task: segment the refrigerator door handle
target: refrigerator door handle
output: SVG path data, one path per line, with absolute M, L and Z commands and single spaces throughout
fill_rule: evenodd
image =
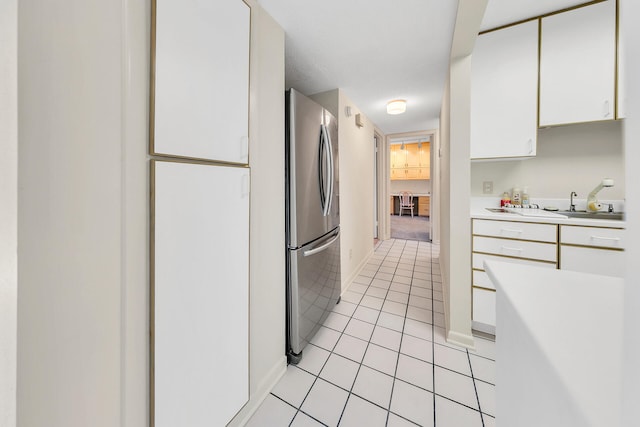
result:
M 319 147 L 318 148 L 319 153 L 318 156 L 318 183 L 320 186 L 320 205 L 322 208 L 322 216 L 327 216 L 327 193 L 325 187 L 324 177 L 325 159 L 326 156 L 325 151 L 325 147 L 324 126 L 320 124 L 320 138 L 318 142 Z
M 323 244 L 322 245 L 309 250 L 303 251 L 303 256 L 306 257 L 314 255 L 325 250 L 329 247 L 340 237 L 340 234 L 339 229 L 334 236 L 327 242 Z
M 329 155 L 330 145 L 328 145 L 328 139 L 326 126 L 322 123 L 320 130 L 319 153 L 319 179 L 321 204 L 323 216 L 328 216 L 330 205 L 330 199 L 327 197 L 331 195 L 331 179 L 328 179 L 328 182 L 325 182 L 325 164 L 326 166 L 327 178 L 331 178 L 331 167 L 328 155 Z
M 334 161 L 331 141 L 330 134 L 326 126 L 323 123 L 323 127 L 325 131 L 325 139 L 327 146 L 327 150 L 329 169 L 329 192 L 328 190 L 329 198 L 328 204 L 326 211 L 326 215 L 330 214 L 333 197 L 334 187 L 333 188 L 335 174 L 334 165 Z

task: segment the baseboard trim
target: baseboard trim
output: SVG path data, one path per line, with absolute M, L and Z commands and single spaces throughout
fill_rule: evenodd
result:
M 475 350 L 474 339 L 470 329 L 469 334 L 467 334 L 451 330 L 450 325 L 449 296 L 450 283 L 448 281 L 445 271 L 441 266 L 441 272 L 443 283 L 443 295 L 445 316 L 445 338 L 448 344 L 449 343 Z
M 474 340 L 473 335 L 469 334 L 464 334 L 454 331 L 449 330 L 446 334 L 446 341 L 449 343 L 464 347 L 465 347 L 471 350 L 475 350 Z
M 273 367 L 257 387 L 256 391 L 252 393 L 249 400 L 241 410 L 231 421 L 226 427 L 240 427 L 245 425 L 257 410 L 280 379 L 285 374 L 287 367 L 287 361 L 286 356 L 283 355 Z
M 345 293 L 358 275 L 359 275 L 362 270 L 375 251 L 375 247 L 372 247 L 368 254 L 367 254 L 359 264 L 352 275 L 348 279 L 345 283 L 347 285 L 342 288 L 345 290 L 342 290 L 341 295 Z

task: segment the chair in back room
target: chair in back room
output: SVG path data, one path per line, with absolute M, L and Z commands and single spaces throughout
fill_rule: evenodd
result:
M 399 214 L 401 217 L 403 209 L 410 209 L 411 213 L 412 218 L 413 217 L 414 205 L 413 199 L 413 195 L 411 192 L 407 191 L 403 191 L 400 195 L 400 210 Z

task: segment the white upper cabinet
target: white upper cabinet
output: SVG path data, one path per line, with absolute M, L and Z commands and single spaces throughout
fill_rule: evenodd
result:
M 619 36 L 623 34 L 622 24 L 624 20 L 620 19 L 618 21 L 618 60 L 617 67 L 618 65 L 617 96 L 617 113 L 616 118 L 619 119 L 626 118 L 626 105 L 627 101 L 626 86 L 626 65 L 624 41 L 624 37 Z M 620 16 L 624 11 L 624 1 L 620 0 L 618 3 L 618 15 Z
M 155 58 L 155 77 L 152 92 L 152 124 L 151 153 L 156 154 L 244 164 L 248 163 L 249 40 L 250 34 L 250 8 L 242 1 L 155 0 L 155 47 L 152 58 Z
M 544 126 L 615 119 L 615 66 L 616 44 L 616 0 L 609 0 L 603 2 L 543 18 L 541 30 L 540 83 L 540 126 Z
M 471 97 L 471 151 L 471 159 L 521 157 L 536 156 L 537 122 L 538 66 L 538 21 L 535 20 L 480 35 L 477 40 L 472 60 Z

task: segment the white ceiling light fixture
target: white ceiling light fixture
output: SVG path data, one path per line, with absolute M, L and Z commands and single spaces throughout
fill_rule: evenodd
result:
M 387 113 L 393 115 L 401 114 L 405 112 L 406 110 L 406 100 L 400 99 L 396 99 L 398 100 L 393 100 L 388 102 L 387 105 Z

